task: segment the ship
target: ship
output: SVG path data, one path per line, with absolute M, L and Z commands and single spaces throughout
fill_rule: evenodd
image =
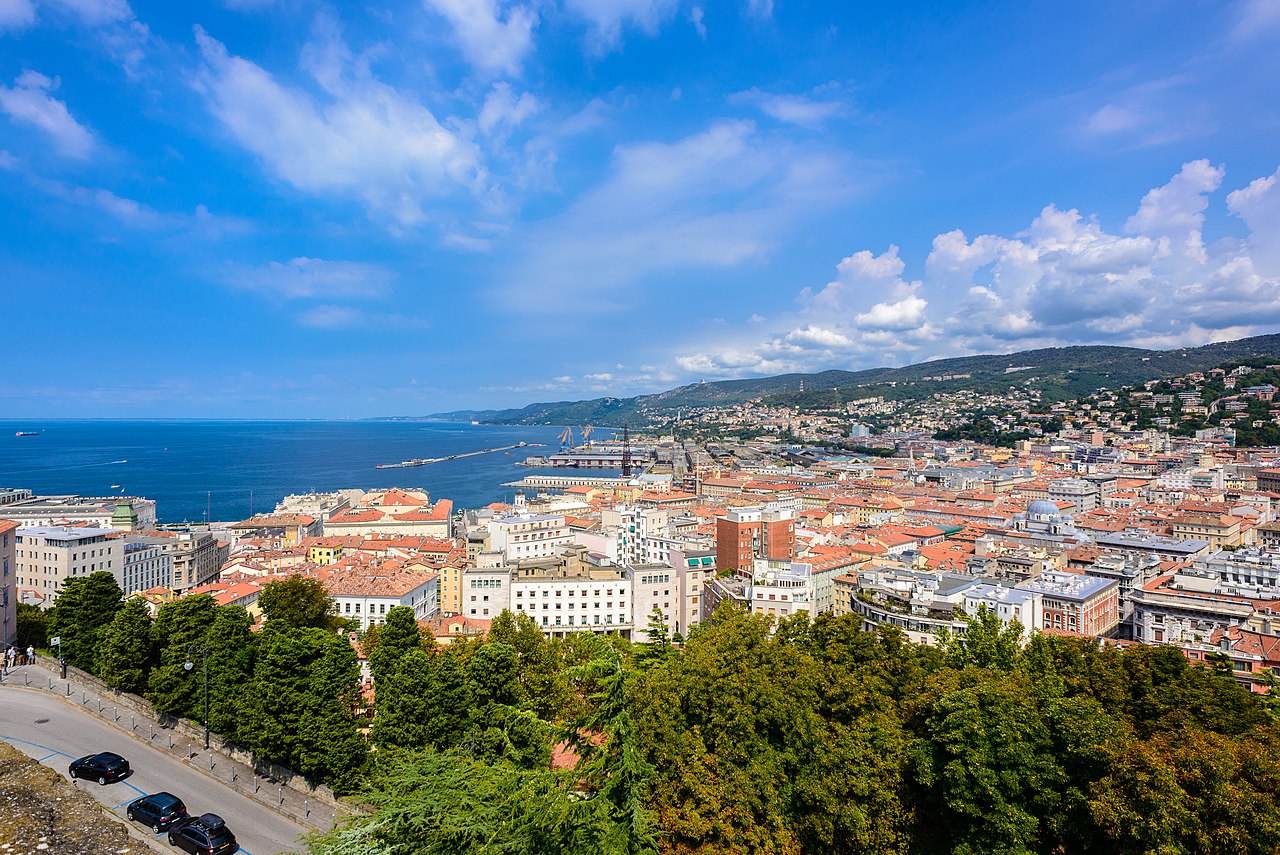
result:
M 20 437 L 27 437 L 38 436 L 40 435 L 39 431 L 17 431 L 15 436 Z

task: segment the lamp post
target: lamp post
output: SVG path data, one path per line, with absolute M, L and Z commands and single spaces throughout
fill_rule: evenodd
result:
M 202 641 L 197 641 L 191 643 L 188 647 L 186 660 L 183 667 L 188 671 L 193 670 L 192 652 L 198 650 L 201 656 L 203 665 L 203 702 L 204 714 L 203 718 L 204 730 L 204 748 L 209 749 L 209 714 L 207 645 Z

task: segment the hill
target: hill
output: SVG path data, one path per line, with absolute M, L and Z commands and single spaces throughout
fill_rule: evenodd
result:
M 1005 354 L 991 354 L 946 358 L 895 368 L 882 367 L 855 371 L 834 370 L 692 384 L 655 394 L 633 397 L 535 403 L 522 408 L 496 411 L 443 413 L 431 417 L 443 419 L 478 416 L 481 422 L 500 424 L 591 424 L 608 426 L 647 424 L 667 420 L 683 409 L 737 404 L 759 399 L 769 403 L 807 408 L 832 404 L 838 389 L 842 398 L 881 396 L 899 400 L 923 398 L 940 391 L 998 391 L 1013 386 L 1039 389 L 1048 400 L 1064 400 L 1090 394 L 1101 388 L 1111 388 L 1206 370 L 1226 361 L 1280 355 L 1280 333 L 1189 348 L 1162 350 L 1096 345 L 1038 349 Z

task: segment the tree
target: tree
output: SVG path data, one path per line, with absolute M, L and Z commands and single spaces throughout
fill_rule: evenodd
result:
M 359 670 L 355 654 L 347 639 L 318 628 L 294 627 L 283 621 L 272 621 L 260 633 L 253 677 L 242 696 L 237 740 L 264 759 L 290 767 L 316 781 L 327 783 L 340 791 L 348 791 L 356 782 L 367 758 L 366 747 L 353 714 L 359 694 Z
M 432 676 L 432 680 L 423 715 L 425 737 L 427 744 L 441 751 L 458 748 L 463 741 L 469 722 L 469 714 L 474 703 L 474 698 L 463 667 L 454 650 L 449 649 L 440 657 Z
M 486 643 L 473 654 L 467 665 L 468 677 L 478 706 L 489 704 L 514 705 L 520 701 L 521 689 L 518 677 L 518 660 L 516 651 L 512 646 L 500 643 Z
M 975 616 L 967 618 L 967 632 L 962 638 L 946 636 L 940 640 L 949 665 L 958 669 L 972 664 L 977 667 L 1006 671 L 1012 669 L 1019 659 L 1021 642 L 1024 630 L 1023 625 L 1015 620 L 1004 625 L 999 617 L 982 605 Z
M 151 615 L 144 601 L 132 596 L 117 613 L 102 635 L 97 652 L 98 676 L 119 691 L 141 695 L 146 691 L 151 664 Z
M 206 634 L 216 621 L 218 605 L 212 595 L 202 594 L 179 599 L 162 605 L 152 626 L 152 649 L 156 657 L 148 681 L 148 698 L 159 712 L 190 718 L 203 717 L 203 663 L 199 660 L 200 652 L 191 652 L 191 644 L 204 641 Z M 184 667 L 189 655 L 195 655 L 194 664 L 202 670 L 193 674 Z
M 258 604 L 268 621 L 278 621 L 293 627 L 338 630 L 346 627 L 346 622 L 337 615 L 333 602 L 321 581 L 294 574 L 282 580 L 270 582 L 264 585 L 258 599 Z
M 48 630 L 50 613 L 36 606 L 23 603 L 16 603 L 16 614 L 15 630 L 17 646 L 24 648 L 29 645 L 38 648 L 44 648 L 48 646 Z
M 376 683 L 376 703 L 372 734 L 373 742 L 381 749 L 397 748 L 422 749 L 431 744 L 429 733 L 432 727 L 436 704 L 433 659 L 421 650 L 411 650 L 402 657 L 392 672 L 383 674 Z
M 63 655 L 71 665 L 96 674 L 96 652 L 101 635 L 122 606 L 122 592 L 113 574 L 104 570 L 82 577 L 73 577 L 65 582 L 49 621 L 48 634 L 61 638 Z
M 235 734 L 240 714 L 241 696 L 253 676 L 257 645 L 257 635 L 252 630 L 252 618 L 246 610 L 239 606 L 228 605 L 217 607 L 214 619 L 205 636 L 209 660 L 210 728 L 216 732 L 228 735 Z
M 648 666 L 659 664 L 667 659 L 671 652 L 671 646 L 665 614 L 656 604 L 648 617 L 647 636 L 647 642 L 640 654 L 641 661 Z
M 396 606 L 388 611 L 385 622 L 379 627 L 376 644 L 368 654 L 368 659 L 376 688 L 395 671 L 402 657 L 409 651 L 420 649 L 422 641 L 421 634 L 413 608 L 408 606 Z

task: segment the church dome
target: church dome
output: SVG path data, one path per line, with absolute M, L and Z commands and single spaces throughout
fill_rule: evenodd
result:
M 1060 509 L 1054 502 L 1042 499 L 1030 503 L 1027 511 L 1028 515 L 1033 515 L 1054 516 L 1060 514 Z

